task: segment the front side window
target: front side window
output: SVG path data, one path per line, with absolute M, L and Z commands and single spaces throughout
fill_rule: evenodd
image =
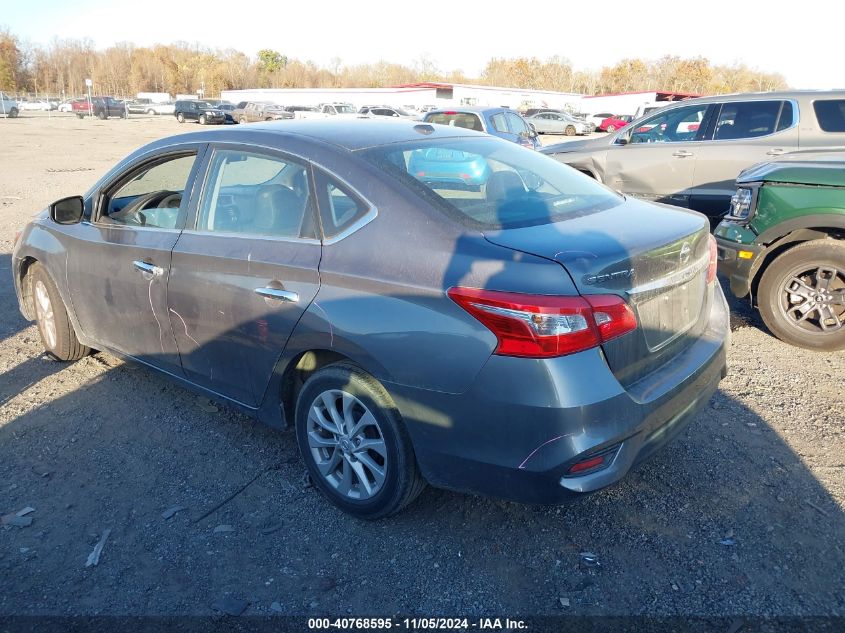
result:
M 632 131 L 630 137 L 630 143 L 658 143 L 681 142 L 698 140 L 701 126 L 708 104 L 699 104 L 665 111 L 639 123 Z
M 777 128 L 777 124 L 781 111 L 783 101 L 749 101 L 747 102 L 725 103 L 721 107 L 714 134 L 714 140 L 745 139 L 768 135 L 774 132 Z
M 106 193 L 98 221 L 107 224 L 141 227 L 173 229 L 177 227 L 177 222 L 185 191 L 195 159 L 194 153 L 157 161 L 137 170 L 113 190 Z
M 476 139 L 451 139 L 409 142 L 373 148 L 361 152 L 363 157 L 405 185 L 412 192 L 459 222 L 480 228 L 507 228 L 546 224 L 569 217 L 597 212 L 621 204 L 623 198 L 588 177 L 549 157 L 508 142 L 488 137 Z
M 835 99 L 831 100 L 818 100 L 813 103 L 814 110 L 821 129 L 826 132 L 845 132 L 845 99 Z
M 515 134 L 527 133 L 529 129 L 527 125 L 521 117 L 511 112 L 506 112 L 505 115 L 510 131 Z
M 200 207 L 196 228 L 200 231 L 219 232 L 290 238 L 315 237 L 315 228 L 310 201 L 307 170 L 304 165 L 279 157 L 236 150 L 219 150 L 214 153 L 209 170 Z

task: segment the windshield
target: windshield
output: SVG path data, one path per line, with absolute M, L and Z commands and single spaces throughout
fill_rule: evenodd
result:
M 349 105 L 334 105 L 335 109 L 337 113 L 352 114 L 356 113 L 355 108 Z
M 620 204 L 623 198 L 585 175 L 543 154 L 495 138 L 459 139 L 448 139 L 410 142 L 378 147 L 362 151 L 361 155 L 405 184 L 419 195 L 457 220 L 482 228 L 511 228 L 552 223 L 573 216 L 604 210 Z

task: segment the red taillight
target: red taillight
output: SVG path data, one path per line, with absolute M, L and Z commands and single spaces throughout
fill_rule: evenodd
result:
M 459 113 L 455 111 L 446 111 L 442 113 L 445 115 L 456 115 Z
M 495 353 L 500 355 L 538 358 L 561 356 L 592 348 L 637 328 L 637 323 L 633 312 L 622 298 L 614 295 L 565 296 L 532 295 L 467 288 L 450 288 L 448 296 L 497 335 L 498 343 Z
M 716 279 L 718 259 L 717 254 L 717 244 L 713 234 L 708 234 L 709 250 L 709 262 L 706 280 L 708 284 L 712 282 Z

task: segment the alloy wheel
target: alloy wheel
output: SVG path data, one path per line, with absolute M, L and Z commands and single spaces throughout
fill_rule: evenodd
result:
M 779 306 L 788 323 L 795 327 L 808 332 L 825 334 L 842 330 L 845 326 L 845 271 L 828 265 L 809 267 L 804 265 L 795 269 L 785 276 L 779 294 Z
M 35 307 L 37 320 L 48 348 L 52 349 L 56 347 L 57 339 L 57 334 L 55 318 L 53 309 L 49 294 L 45 285 L 41 280 L 37 280 L 35 284 Z
M 306 425 L 308 445 L 312 456 L 321 476 L 340 494 L 350 499 L 365 500 L 372 498 L 382 489 L 389 466 L 387 462 L 387 448 L 382 431 L 376 419 L 366 406 L 356 397 L 342 390 L 327 390 L 318 395 L 310 406 Z

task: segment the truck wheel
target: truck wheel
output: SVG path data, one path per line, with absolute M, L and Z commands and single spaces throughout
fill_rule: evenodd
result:
M 104 120 L 107 118 L 106 114 L 104 110 L 100 110 L 96 115 L 98 119 L 103 120 Z
M 206 117 L 204 114 L 200 114 L 198 118 L 198 123 L 201 125 L 206 125 Z
M 31 284 L 31 294 L 38 327 L 43 346 L 48 355 L 60 361 L 70 361 L 79 360 L 90 352 L 89 348 L 79 343 L 63 302 L 56 287 L 43 267 L 40 263 L 34 263 L 28 276 Z
M 574 126 L 568 125 L 565 129 L 565 135 L 568 136 L 573 136 L 576 134 L 576 130 Z
M 176 115 L 176 118 L 179 123 L 184 123 L 185 119 L 184 115 L 181 112 Z
M 845 243 L 833 240 L 814 240 L 794 246 L 777 257 L 766 269 L 762 276 L 758 290 L 758 304 L 763 321 L 773 334 L 783 341 L 799 347 L 821 351 L 832 351 L 845 349 Z
M 10 109 L 8 113 L 7 113 L 9 118 L 16 118 L 18 115 L 18 109 L 14 107 Z
M 147 114 L 150 115 L 155 115 L 156 113 L 156 111 L 152 109 L 148 109 L 150 110 L 147 110 Z

